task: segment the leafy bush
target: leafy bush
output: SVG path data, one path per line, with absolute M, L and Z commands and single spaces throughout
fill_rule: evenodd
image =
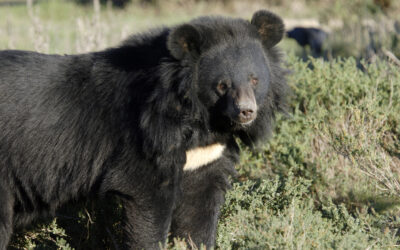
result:
M 259 183 L 248 181 L 242 184 L 236 184 L 233 191 L 229 192 L 219 227 L 217 243 L 220 249 L 270 249 L 274 248 L 281 249 L 328 249 L 332 248 L 343 249 L 364 249 L 368 247 L 379 249 L 396 245 L 396 240 L 393 233 L 383 234 L 377 229 L 368 227 L 373 220 L 370 215 L 361 215 L 357 218 L 353 217 L 343 205 L 336 205 L 331 202 L 319 209 L 315 205 L 309 190 L 310 182 L 301 178 L 296 181 L 291 173 L 287 179 L 264 180 Z

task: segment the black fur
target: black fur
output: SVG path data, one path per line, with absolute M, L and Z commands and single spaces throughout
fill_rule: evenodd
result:
M 134 248 L 155 248 L 166 239 L 169 229 L 173 236 L 190 238 L 197 244 L 205 243 L 208 247 L 213 246 L 219 209 L 224 199 L 225 192 L 229 187 L 228 176 L 235 174 L 234 165 L 238 160 L 239 150 L 234 138 L 238 137 L 246 144 L 252 146 L 268 135 L 275 113 L 284 109 L 286 93 L 285 70 L 281 68 L 279 51 L 273 46 L 282 39 L 283 25 L 279 17 L 264 10 L 255 14 L 251 23 L 245 20 L 216 17 L 201 17 L 181 26 L 156 30 L 129 38 L 121 46 L 94 53 L 62 56 L 19 51 L 0 51 L 0 249 L 5 249 L 14 228 L 23 226 L 40 216 L 52 216 L 61 205 L 78 199 L 103 196 L 107 193 L 113 193 L 121 197 L 126 211 L 125 229 L 127 247 Z M 183 171 L 187 150 L 216 143 L 227 145 L 222 157 L 213 163 L 193 171 Z M 257 106 L 257 117 L 249 124 L 241 124 L 235 120 L 240 111 L 237 98 L 247 99 L 241 93 L 253 96 Z M 215 90 L 218 79 L 226 81 L 223 93 Z M 269 33 L 273 42 L 264 35 Z

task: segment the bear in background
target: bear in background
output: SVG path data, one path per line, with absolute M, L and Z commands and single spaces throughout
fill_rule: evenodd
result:
M 319 28 L 312 28 L 296 27 L 286 32 L 288 33 L 287 34 L 288 38 L 291 38 L 295 40 L 304 50 L 306 46 L 309 46 L 313 57 L 322 57 L 323 55 L 323 47 L 328 37 L 328 33 L 323 30 Z
M 287 93 L 286 70 L 281 67 L 281 54 L 275 46 L 283 37 L 284 27 L 282 20 L 271 12 L 262 10 L 255 13 L 250 21 L 220 17 L 201 17 L 174 27 L 154 30 L 129 38 L 118 47 L 86 54 L 60 56 L 21 51 L 0 51 L 0 250 L 6 248 L 14 228 L 22 227 L 43 216 L 53 216 L 60 206 L 72 201 L 114 194 L 121 199 L 125 211 L 124 230 L 126 234 L 126 249 L 154 249 L 166 240 L 169 230 L 172 236 L 189 239 L 197 245 L 204 244 L 209 248 L 214 247 L 217 221 L 226 190 L 230 187 L 228 177 L 235 174 L 234 166 L 240 156 L 235 137 L 252 148 L 268 136 L 276 113 L 285 110 Z

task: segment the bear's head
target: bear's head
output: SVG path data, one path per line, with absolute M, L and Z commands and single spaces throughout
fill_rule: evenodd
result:
M 284 32 L 284 24 L 279 16 L 264 10 L 255 13 L 250 22 L 240 19 L 233 19 L 218 17 L 204 17 L 196 19 L 189 23 L 179 26 L 172 30 L 168 38 L 168 48 L 172 56 L 178 60 L 186 67 L 191 67 L 193 73 L 192 86 L 196 91 L 198 100 L 205 108 L 210 116 L 210 123 L 213 128 L 233 131 L 249 146 L 269 132 L 270 124 L 276 110 L 282 109 L 285 93 L 284 70 L 280 68 L 280 57 L 278 51 L 273 47 L 282 39 Z

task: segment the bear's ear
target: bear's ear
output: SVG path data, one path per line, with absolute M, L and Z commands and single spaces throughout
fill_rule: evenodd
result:
M 189 54 L 193 56 L 199 55 L 200 40 L 200 36 L 199 32 L 195 28 L 195 27 L 189 24 L 184 24 L 177 27 L 171 31 L 168 37 L 167 46 L 172 56 L 179 60 L 183 58 L 185 55 Z
M 278 16 L 271 12 L 265 10 L 262 10 L 255 12 L 250 23 L 255 26 L 261 38 L 263 43 L 266 48 L 270 48 L 274 46 L 279 42 L 280 42 L 283 37 L 284 33 L 284 25 L 282 19 Z

